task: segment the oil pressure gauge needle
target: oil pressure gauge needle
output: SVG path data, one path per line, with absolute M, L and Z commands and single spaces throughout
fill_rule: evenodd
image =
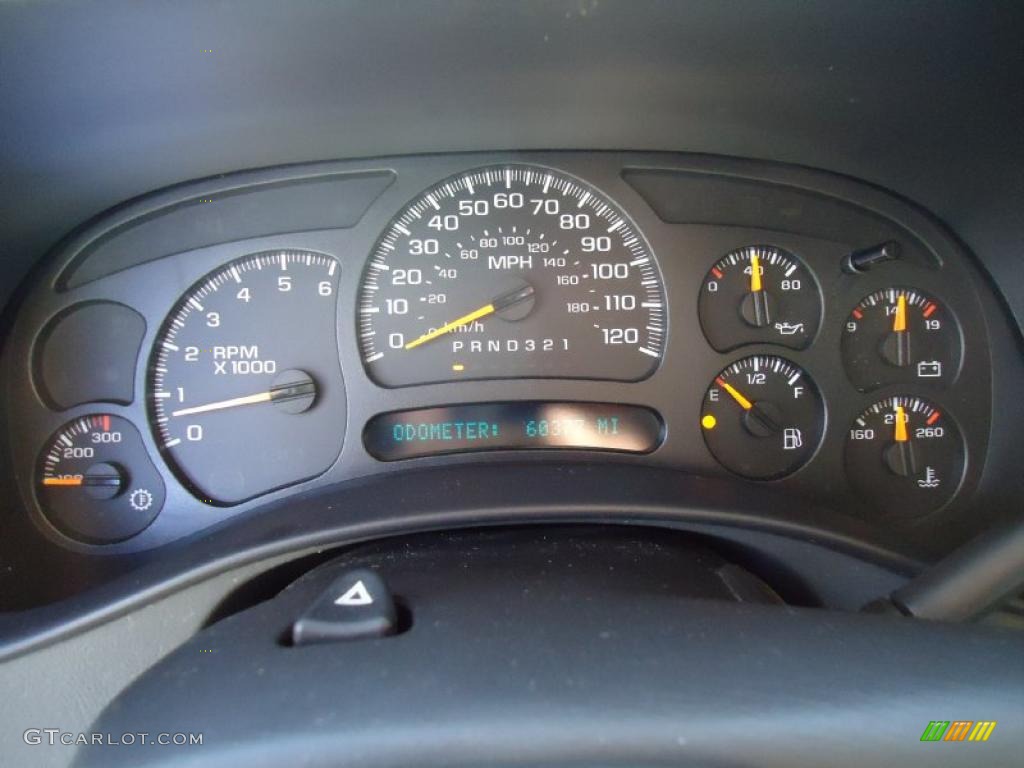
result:
M 770 321 L 769 303 L 768 292 L 764 289 L 763 278 L 763 271 L 760 261 L 760 255 L 755 251 L 750 254 L 750 279 L 749 290 L 740 308 L 741 315 L 750 325 L 760 328 L 767 326 Z
M 405 344 L 404 349 L 410 350 L 471 323 L 493 314 L 497 313 L 533 298 L 534 290 L 533 285 L 523 285 L 500 295 L 487 304 L 420 336 L 414 340 Z
M 285 406 L 287 412 L 296 413 L 306 409 L 311 405 L 316 393 L 316 385 L 312 378 L 300 371 L 287 371 L 275 378 L 275 383 L 266 391 L 179 409 L 170 413 L 174 417 L 178 417 L 211 412 L 264 403 L 279 403 Z M 306 406 L 297 409 L 298 403 Z

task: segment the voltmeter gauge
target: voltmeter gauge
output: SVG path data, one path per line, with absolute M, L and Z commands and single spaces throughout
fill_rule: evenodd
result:
M 955 423 L 935 405 L 919 397 L 899 395 L 887 398 L 872 405 L 855 420 L 848 433 L 845 456 L 846 468 L 850 482 L 875 507 L 890 513 L 912 516 L 929 512 L 944 506 L 952 497 L 960 485 L 965 465 L 965 451 L 963 439 Z
M 147 453 L 138 430 L 124 418 L 109 414 L 83 416 L 63 426 L 50 440 L 39 461 L 37 496 L 45 515 L 57 528 L 70 537 L 90 543 L 101 544 L 117 542 L 134 536 L 150 525 L 162 508 L 166 491 L 163 482 Z
M 739 360 L 721 371 L 708 389 L 702 405 L 701 425 L 705 441 L 710 451 L 723 466 L 739 475 L 754 479 L 772 479 L 787 475 L 799 468 L 812 456 L 821 439 L 825 418 L 823 403 L 816 386 L 802 369 L 781 357 L 766 355 L 756 355 Z
M 796 255 L 777 247 L 765 245 L 751 245 L 729 253 L 713 265 L 703 281 L 699 299 L 699 314 L 701 326 L 710 345 L 721 353 L 746 344 L 769 343 L 800 349 L 809 345 L 817 333 L 822 313 L 821 293 L 808 268 Z
M 955 378 L 961 365 L 962 343 L 956 320 L 942 302 L 920 290 L 894 287 L 872 293 L 859 302 L 847 319 L 841 344 L 842 355 L 846 372 L 851 382 L 861 391 L 870 391 L 885 385 L 912 383 L 931 386 L 946 386 Z

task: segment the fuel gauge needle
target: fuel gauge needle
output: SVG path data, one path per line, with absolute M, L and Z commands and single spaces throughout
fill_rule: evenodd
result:
M 714 381 L 725 390 L 743 409 L 748 414 L 750 418 L 754 418 L 761 426 L 770 433 L 774 433 L 780 431 L 781 427 L 763 408 L 759 407 L 757 403 L 751 401 L 720 376 Z
M 734 387 L 720 377 L 716 378 L 716 383 L 721 387 L 745 410 L 751 410 L 754 404 L 743 395 Z

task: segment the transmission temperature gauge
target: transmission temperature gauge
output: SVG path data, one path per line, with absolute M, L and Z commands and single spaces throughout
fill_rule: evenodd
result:
M 79 418 L 63 426 L 49 442 L 39 461 L 37 496 L 44 513 L 55 526 L 68 536 L 88 543 L 101 544 L 117 542 L 138 534 L 154 520 L 162 507 L 166 493 L 163 481 L 149 458 L 137 429 L 127 419 L 111 414 L 96 414 Z
M 820 441 L 824 425 L 824 407 L 817 388 L 802 369 L 781 357 L 758 355 L 741 359 L 720 372 L 707 391 L 702 406 L 701 425 L 705 441 L 710 451 L 723 466 L 739 475 L 754 479 L 773 479 L 789 474 L 799 468 L 811 457 Z

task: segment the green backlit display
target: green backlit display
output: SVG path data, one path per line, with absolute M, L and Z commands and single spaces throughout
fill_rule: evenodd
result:
M 656 413 L 644 407 L 615 404 L 558 402 L 508 402 L 459 405 L 397 412 L 379 415 L 370 420 L 364 432 L 366 449 L 379 460 L 390 461 L 442 454 L 479 451 L 538 449 L 571 449 L 647 453 L 655 449 L 661 441 L 663 425 Z

